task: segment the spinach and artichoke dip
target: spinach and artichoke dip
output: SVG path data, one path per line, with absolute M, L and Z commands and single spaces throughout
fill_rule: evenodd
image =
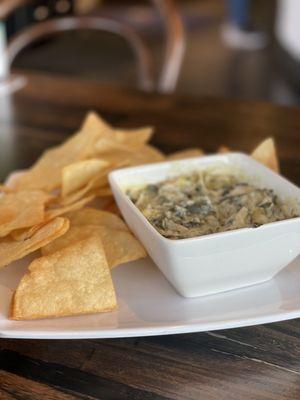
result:
M 270 189 L 257 187 L 238 175 L 229 170 L 217 169 L 197 171 L 165 180 L 156 184 L 149 184 L 143 187 L 131 188 L 127 190 L 127 194 L 152 225 L 166 238 L 175 239 L 182 239 L 248 227 L 257 227 L 264 224 L 291 218 L 299 216 L 299 211 L 283 203 L 277 195 Z

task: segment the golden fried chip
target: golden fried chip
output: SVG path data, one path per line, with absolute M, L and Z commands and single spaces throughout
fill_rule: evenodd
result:
M 12 183 L 13 188 L 20 189 L 40 189 L 50 191 L 59 187 L 61 183 L 61 172 L 63 167 L 73 162 L 78 160 L 78 152 L 74 153 L 70 152 L 67 156 L 67 150 L 62 147 L 57 147 L 46 151 L 43 154 L 33 167 L 31 168 L 23 174 L 17 177 Z
M 123 146 L 116 146 L 112 149 L 99 154 L 100 158 L 108 162 L 112 165 L 120 164 L 122 161 L 122 166 L 132 166 L 158 162 L 165 160 L 165 157 L 162 152 L 149 145 L 142 145 L 138 150 Z
M 94 113 L 89 113 L 86 118 L 79 132 L 60 145 L 44 152 L 34 165 L 27 171 L 15 179 L 12 184 L 14 188 L 21 189 L 21 188 L 30 189 L 41 189 L 50 191 L 59 187 L 61 183 L 62 174 L 61 173 L 63 168 L 68 165 L 75 162 L 80 161 L 92 156 L 94 152 L 94 145 L 101 136 L 104 130 L 108 129 L 106 124 Z
M 101 210 L 105 210 L 114 202 L 114 198 L 112 196 L 109 196 L 105 197 L 96 197 L 89 206 L 89 207 L 96 208 Z
M 112 198 L 112 192 L 109 186 L 105 187 L 97 188 L 93 187 L 93 182 L 90 182 L 87 186 L 76 192 L 60 200 L 60 205 L 63 206 L 68 206 L 78 202 L 84 197 L 91 197 L 89 196 L 96 198 L 108 198 L 106 197 Z
M 127 227 L 123 220 L 116 215 L 112 213 L 107 211 L 90 208 L 83 208 L 83 209 L 66 214 L 66 216 L 70 221 L 71 226 L 97 225 L 105 226 L 111 229 L 128 231 Z
M 1 240 L 0 241 L 0 268 L 5 266 L 9 264 L 13 261 L 20 259 L 30 253 L 48 244 L 57 238 L 65 233 L 69 228 L 69 221 L 64 218 L 57 218 L 44 225 L 37 231 L 28 239 L 23 241 L 15 241 L 13 238 L 7 237 Z
M 0 184 L 0 192 L 9 193 L 13 192 L 13 189 L 6 185 L 2 184 Z
M 66 197 L 59 200 L 59 205 L 62 206 L 68 206 L 70 205 L 78 202 L 84 198 L 92 196 L 97 197 L 112 197 L 112 193 L 111 189 L 107 186 L 108 187 L 102 187 L 98 188 L 94 187 L 94 183 L 95 182 L 91 181 L 83 188 L 71 194 Z
M 52 255 L 36 259 L 29 266 L 29 271 L 22 279 L 17 288 L 13 297 L 10 318 L 17 320 L 22 320 L 68 316 L 111 311 L 115 309 L 117 304 L 114 288 L 102 245 L 98 238 L 92 237 L 86 240 L 78 242 Z
M 161 151 L 154 147 L 150 145 L 143 145 L 136 154 L 137 160 L 136 158 L 136 163 L 133 164 L 136 165 L 141 165 L 145 163 L 152 163 L 164 161 L 166 158 L 164 154 Z
M 145 250 L 139 241 L 129 232 L 117 230 L 110 229 L 106 227 L 100 227 L 100 235 L 104 248 L 109 266 L 112 268 L 121 264 L 134 261 L 148 256 Z
M 116 141 L 112 133 L 109 137 L 104 137 L 100 138 L 98 142 L 96 143 L 95 148 L 97 151 L 97 156 L 101 158 L 105 158 L 105 154 L 110 152 L 125 151 L 125 152 L 129 151 L 133 151 L 133 149 L 129 146 L 126 144 L 119 142 Z
M 108 186 L 108 181 L 107 175 L 100 178 L 95 178 L 90 181 L 87 185 L 73 193 L 70 194 L 63 198 L 58 199 L 61 206 L 66 206 L 75 203 L 79 201 L 85 197 L 88 197 L 94 195 L 106 197 L 112 195 L 111 191 Z
M 44 213 L 45 203 L 49 200 L 50 196 L 41 191 L 28 191 L 27 190 L 9 193 L 3 193 L 0 197 L 0 237 L 6 236 L 11 232 L 16 229 L 29 227 L 42 222 L 44 218 Z
M 125 231 L 110 229 L 106 227 L 98 225 L 85 225 L 83 226 L 71 226 L 68 232 L 60 238 L 50 243 L 42 249 L 42 254 L 47 255 L 51 254 L 79 241 L 87 238 L 91 236 L 97 236 L 103 245 L 109 266 L 112 268 L 118 265 L 145 257 L 146 253 L 143 247 L 131 233 Z
M 126 161 L 130 166 L 140 165 L 159 162 L 165 160 L 165 156 L 160 151 L 149 145 L 146 145 L 139 148 L 139 151 L 128 151 L 127 156 L 125 153 L 124 162 Z
M 11 232 L 10 235 L 14 240 L 18 241 L 22 241 L 28 239 L 33 236 L 33 234 L 37 231 L 43 226 L 49 222 L 50 221 L 44 221 L 39 224 L 33 225 L 32 227 L 28 228 L 18 229 Z
M 68 205 L 76 203 L 85 197 L 89 197 L 90 196 L 90 192 L 93 188 L 94 184 L 92 179 L 87 185 L 73 193 L 65 197 L 59 199 L 59 202 L 60 206 L 68 206 Z
M 122 161 L 123 165 L 126 166 L 130 165 L 130 159 L 135 152 L 129 148 L 127 149 L 122 148 L 122 149 L 114 147 L 113 148 L 104 152 L 97 154 L 97 156 L 106 161 L 112 165 L 115 165 L 121 161 Z
M 71 204 L 78 201 L 84 197 L 89 196 L 93 194 L 96 196 L 100 196 L 104 197 L 111 196 L 112 194 L 109 188 L 108 179 L 108 175 L 113 169 L 120 168 L 124 166 L 124 162 L 120 162 L 106 168 L 97 176 L 93 178 L 83 187 L 71 193 L 66 196 L 59 199 L 59 203 L 64 206 Z
M 256 147 L 254 151 L 252 152 L 251 157 L 255 159 L 257 161 L 263 164 L 274 171 L 278 173 L 280 172 L 279 162 L 276 149 L 275 143 L 273 138 L 269 138 L 265 140 L 260 144 L 260 145 Z
M 204 154 L 203 150 L 199 148 L 188 148 L 190 149 L 186 149 L 179 151 L 178 151 L 167 156 L 167 160 L 170 161 L 175 160 L 179 160 L 187 158 L 192 158 L 194 157 L 203 156 Z
M 45 215 L 45 220 L 49 220 L 64 214 L 71 211 L 75 211 L 80 209 L 84 207 L 84 206 L 92 201 L 95 197 L 94 195 L 90 195 L 87 197 L 83 198 L 76 202 L 63 206 L 59 205 L 58 207 L 52 209 L 46 210 Z
M 112 129 L 100 138 L 95 145 L 96 152 L 100 155 L 108 151 L 120 150 L 137 149 L 142 146 L 146 144 L 150 139 L 153 133 L 153 128 L 149 127 L 137 129 L 131 130 L 124 130 L 118 129 L 114 130 Z
M 85 158 L 94 156 L 97 154 L 114 149 L 119 146 L 124 149 L 131 148 L 136 149 L 149 141 L 153 133 L 153 128 L 149 127 L 145 127 L 136 129 L 114 129 L 98 115 L 94 113 L 89 113 L 89 117 L 86 121 L 82 130 L 96 131 L 97 139 L 94 143 L 90 153 L 85 153 Z
M 142 127 L 144 128 L 126 130 L 116 129 L 114 131 L 114 135 L 116 139 L 119 143 L 124 143 L 125 145 L 130 147 L 137 148 L 149 142 L 153 134 L 153 128 L 151 127 Z
M 104 170 L 106 170 L 109 164 L 106 161 L 98 159 L 91 159 L 82 161 L 70 164 L 63 168 L 62 173 L 62 196 L 65 197 L 71 193 L 73 193 L 86 185 L 94 178 L 101 177 Z
M 151 137 L 152 132 L 152 128 L 143 128 L 135 130 L 126 130 L 119 129 L 115 130 L 99 116 L 91 111 L 87 116 L 82 126 L 78 132 L 62 144 L 44 152 L 34 165 L 27 171 L 23 174 L 17 177 L 12 184 L 14 188 L 21 189 L 40 189 L 48 191 L 59 188 L 61 184 L 62 176 L 62 169 L 70 164 L 96 157 L 99 152 L 104 151 L 108 145 L 109 149 L 112 143 L 121 145 L 130 149 L 135 150 L 139 147 L 143 147 L 145 142 Z M 124 156 L 120 158 L 124 161 Z M 120 159 L 116 159 L 117 163 Z
M 112 202 L 112 203 L 108 205 L 105 209 L 105 211 L 107 211 L 116 215 L 119 216 L 121 215 L 120 211 L 115 201 Z
M 95 196 L 102 197 L 113 196 L 112 189 L 111 191 L 110 187 L 105 187 L 103 188 L 96 188 L 91 190 L 90 194 L 94 194 Z

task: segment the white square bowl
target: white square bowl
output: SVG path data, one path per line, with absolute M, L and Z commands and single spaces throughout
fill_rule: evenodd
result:
M 163 237 L 148 221 L 125 193 L 127 188 L 136 185 L 154 183 L 217 163 L 224 163 L 245 172 L 250 177 L 255 180 L 257 186 L 273 189 L 283 200 L 300 200 L 300 189 L 289 181 L 245 155 L 240 153 L 230 153 L 223 155 L 206 156 L 177 161 L 165 162 L 116 170 L 110 173 L 109 180 L 114 196 L 125 220 L 130 228 L 143 244 L 150 256 L 169 281 L 183 297 L 204 296 L 260 283 L 270 279 L 300 254 L 300 217 L 266 224 L 256 228 L 246 228 L 185 239 L 173 240 Z

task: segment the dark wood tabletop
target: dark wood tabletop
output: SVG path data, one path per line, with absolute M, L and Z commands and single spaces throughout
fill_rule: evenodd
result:
M 0 399 L 131 399 L 142 399 L 252 400 L 300 400 L 300 324 L 299 320 L 223 331 L 154 337 L 105 340 L 22 340 L 0 339 Z M 86 112 L 91 109 L 98 111 L 113 124 L 130 128 L 149 123 L 155 126 L 156 132 L 153 143 L 167 152 L 190 146 L 200 146 L 208 152 L 214 152 L 222 143 L 234 149 L 249 152 L 264 138 L 272 135 L 277 141 L 283 174 L 296 183 L 300 184 L 300 108 L 287 108 L 259 102 L 235 101 L 207 98 L 194 98 L 143 93 L 136 91 L 106 87 L 94 82 L 33 74 L 27 77 L 27 85 L 13 95 L 0 95 L 0 179 L 4 179 L 8 172 L 30 166 L 45 148 L 59 143 L 78 128 Z

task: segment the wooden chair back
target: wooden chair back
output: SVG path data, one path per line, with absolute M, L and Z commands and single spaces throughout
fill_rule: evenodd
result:
M 121 22 L 113 19 L 99 16 L 81 16 L 63 17 L 37 23 L 25 29 L 16 35 L 9 41 L 7 49 L 8 65 L 11 66 L 18 54 L 32 44 L 44 38 L 57 35 L 62 32 L 87 29 L 105 31 L 113 33 L 124 38 L 131 49 L 134 55 L 136 61 L 138 86 L 145 90 L 157 90 L 161 92 L 172 92 L 176 87 L 184 55 L 185 47 L 185 32 L 179 11 L 173 0 L 151 0 L 153 5 L 159 13 L 165 32 L 165 43 L 164 56 L 161 65 L 157 83 L 153 74 L 153 62 L 151 53 L 139 34 L 127 24 Z M 0 20 L 5 18 L 18 7 L 31 3 L 33 0 L 0 0 Z

